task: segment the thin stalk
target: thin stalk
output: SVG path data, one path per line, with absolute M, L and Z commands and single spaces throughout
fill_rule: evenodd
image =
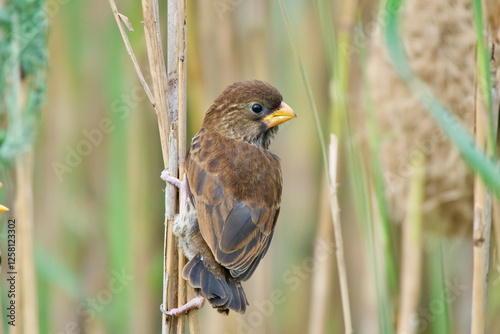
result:
M 336 282 L 333 274 L 334 268 L 334 259 L 333 254 L 328 254 L 326 258 L 316 262 L 314 265 L 311 287 L 311 298 L 309 310 L 309 314 L 308 333 L 326 333 L 328 322 L 331 317 L 332 299 L 331 293 Z M 319 212 L 319 221 L 314 243 L 315 249 L 323 244 L 331 244 L 333 241 L 333 227 L 331 213 L 330 199 L 328 195 L 329 185 L 324 181 L 321 186 L 321 193 L 320 197 L 321 201 Z
M 16 260 L 17 266 L 14 271 L 19 273 L 17 287 L 18 294 L 16 298 L 17 305 L 17 327 L 11 327 L 12 332 L 37 334 L 39 329 L 38 322 L 38 309 L 35 266 L 33 245 L 34 225 L 33 200 L 33 176 L 34 172 L 33 153 L 31 149 L 17 157 L 15 166 L 16 178 L 16 198 L 15 202 L 16 222 Z M 12 126 L 16 136 L 22 137 L 22 125 L 20 121 L 23 117 L 23 110 L 25 99 L 25 92 L 22 83 L 20 57 L 16 57 L 10 74 L 11 78 L 11 93 L 7 98 L 12 113 L 18 121 Z M 16 14 L 13 20 L 13 29 L 12 54 L 19 55 L 20 27 L 18 17 Z
M 395 291 L 397 284 L 397 274 L 393 248 L 391 242 L 391 230 L 385 209 L 385 193 L 378 183 L 374 194 L 369 181 L 359 185 L 359 190 L 365 194 L 356 199 L 362 201 L 368 201 L 367 194 L 371 194 L 372 204 L 375 197 L 377 205 L 371 205 L 367 202 L 365 214 L 368 218 L 365 226 L 371 231 L 367 231 L 369 236 L 370 254 L 375 257 L 374 263 L 379 263 L 373 268 L 376 276 L 377 298 L 380 324 L 383 332 L 393 331 L 390 323 L 391 313 L 391 292 Z M 340 25 L 336 37 L 337 42 L 335 56 L 332 60 L 333 101 L 332 105 L 333 121 L 331 128 L 336 130 L 341 139 L 345 142 L 349 153 L 348 165 L 349 170 L 357 170 L 364 175 L 366 180 L 370 177 L 359 155 L 354 151 L 357 151 L 350 121 L 347 98 L 349 94 L 349 70 L 351 66 L 351 31 L 355 24 L 358 5 L 357 1 L 352 0 L 341 3 Z M 353 182 L 360 183 L 359 178 Z M 382 250 L 383 258 L 379 255 Z M 327 32 L 325 36 L 332 35 Z M 323 11 L 320 15 L 325 15 Z M 383 182 L 382 178 L 378 179 Z
M 416 162 L 412 170 L 407 207 L 407 215 L 403 224 L 402 247 L 401 286 L 400 290 L 398 324 L 397 334 L 411 334 L 416 332 L 416 324 L 413 317 L 417 312 L 420 297 L 422 268 L 422 206 L 424 198 L 425 162 L 425 156 L 422 154 L 422 159 Z
M 171 112 L 169 107 L 173 100 L 177 101 L 177 96 L 170 91 L 166 73 L 159 21 L 159 5 L 157 0 L 142 0 L 142 4 L 144 19 L 144 26 L 148 56 L 154 96 L 156 102 L 155 109 L 157 115 L 164 165 L 169 168 L 171 175 L 178 176 L 177 142 L 177 112 Z M 165 227 L 164 250 L 163 301 L 163 306 L 167 309 L 177 307 L 177 250 L 175 244 L 175 240 L 172 230 L 173 221 L 176 210 L 177 190 L 171 185 L 167 183 L 165 193 Z M 162 334 L 173 333 L 177 330 L 177 318 L 162 314 Z M 174 2 L 169 1 L 169 5 Z
M 477 70 L 475 90 L 475 137 L 477 148 L 491 157 L 496 157 L 496 141 L 498 121 L 498 99 L 493 99 L 491 86 L 496 85 L 496 81 L 491 84 L 489 54 L 486 42 L 490 42 L 489 30 L 484 27 L 483 20 L 486 16 L 480 0 L 474 0 L 473 5 L 477 33 L 476 54 L 476 62 Z M 492 197 L 487 188 L 484 180 L 476 173 L 474 184 L 474 191 L 473 256 L 472 317 L 471 334 L 484 333 L 485 328 L 486 296 L 487 292 L 492 215 Z M 495 114 L 493 111 L 496 106 Z
M 491 106 L 492 113 L 491 117 L 493 129 L 494 133 L 493 134 L 494 139 L 493 143 L 498 142 L 498 133 L 500 105 L 500 88 L 498 82 L 497 76 L 498 60 L 492 56 L 489 63 L 490 69 L 489 73 L 491 73 L 490 77 L 491 79 L 491 98 L 492 108 Z M 493 205 L 493 229 L 496 241 L 497 257 L 500 262 L 500 197 L 495 197 Z M 492 146 L 493 151 L 492 154 L 497 154 L 494 156 L 498 156 L 498 147 Z M 494 45 L 489 41 L 487 42 L 493 47 L 491 48 L 498 47 L 498 42 Z M 487 36 L 492 36 L 493 34 L 490 29 L 490 34 Z
M 375 193 L 369 191 L 366 172 L 363 168 L 358 148 L 355 144 L 351 132 L 350 125 L 347 121 L 346 126 L 347 135 L 345 135 L 347 156 L 347 163 L 350 172 L 348 176 L 351 184 L 353 188 L 354 200 L 356 211 L 363 228 L 366 251 L 368 255 L 368 262 L 371 266 L 374 277 L 374 281 L 376 293 L 377 307 L 380 333 L 389 334 L 394 333 L 393 322 L 393 308 L 387 276 L 387 260 L 380 251 L 384 249 L 380 244 L 380 226 L 381 228 L 380 215 L 374 211 L 377 207 L 375 199 L 369 197 Z
M 381 162 L 380 139 L 377 129 L 375 114 L 371 92 L 372 88 L 366 74 L 367 72 L 367 59 L 366 48 L 360 48 L 360 60 L 362 68 L 363 77 L 364 105 L 367 111 L 367 126 L 371 157 L 373 185 L 381 224 L 383 231 L 383 239 L 384 252 L 387 264 L 387 274 L 390 281 L 391 292 L 395 293 L 398 285 L 397 266 L 397 261 L 395 257 L 394 245 L 394 241 L 391 234 L 392 228 L 391 223 L 389 218 L 388 207 L 386 196 L 382 164 Z M 363 39 L 362 45 L 367 45 Z M 360 38 L 364 38 L 363 34 Z
M 186 148 L 186 66 L 187 62 L 186 57 L 186 5 L 185 0 L 178 1 L 177 20 L 177 27 L 176 44 L 175 49 L 178 53 L 177 59 L 179 85 L 178 98 L 178 135 L 179 143 L 178 147 L 179 167 L 179 174 L 182 179 L 184 177 Z M 186 263 L 186 259 L 184 255 L 182 247 L 178 247 L 178 305 L 182 305 L 187 302 L 186 289 L 186 282 L 182 276 L 183 269 Z M 185 317 L 179 316 L 178 333 L 185 334 Z M 194 310 L 191 314 L 192 315 L 198 311 Z
M 484 333 L 485 325 L 486 298 L 489 256 L 489 252 L 491 225 L 491 198 L 482 179 L 476 174 L 474 182 L 474 211 L 473 234 L 473 275 L 472 298 L 472 315 L 471 334 L 475 334 Z M 487 112 L 484 106 L 484 102 L 481 98 L 479 83 L 476 79 L 475 102 L 475 114 L 476 144 L 481 150 L 486 150 L 487 146 Z
M 336 247 L 337 262 L 342 303 L 342 307 L 344 318 L 345 333 L 349 334 L 353 332 L 348 288 L 347 270 L 346 270 L 344 254 L 343 239 L 340 218 L 340 210 L 338 202 L 337 189 L 337 172 L 338 150 L 338 140 L 336 136 L 332 134 L 330 137 L 330 151 L 329 149 L 330 165 L 330 200 L 333 222 L 333 227 L 335 239 Z
M 496 246 L 496 251 L 497 249 L 496 256 L 497 259 L 496 264 L 496 268 L 499 273 L 500 271 L 500 218 L 500 201 L 499 199 L 495 199 L 493 205 L 493 227 L 494 235 Z
M 165 93 L 167 90 L 167 77 L 165 71 L 165 67 L 163 51 L 161 41 L 159 22 L 159 11 L 157 0 L 142 0 L 143 13 L 144 19 L 144 29 L 146 37 L 146 44 L 148 52 L 148 57 L 155 103 L 154 107 L 158 118 L 159 129 L 164 166 L 168 167 L 168 136 L 170 132 L 169 117 L 167 110 L 167 96 Z M 167 186 L 167 189 L 173 189 L 173 186 Z
M 476 93 L 483 96 L 487 114 L 490 120 L 494 120 L 493 110 L 492 85 L 490 74 L 490 51 L 487 46 L 488 36 L 489 31 L 485 26 L 483 18 L 487 17 L 484 12 L 485 8 L 482 4 L 482 0 L 474 0 L 473 5 L 474 19 L 476 27 L 476 35 L 477 39 L 476 46 L 476 67 L 479 75 L 478 78 L 478 83 L 481 91 Z M 496 139 L 496 131 L 495 122 L 492 121 L 488 123 L 488 128 L 486 132 L 487 144 L 489 148 L 494 148 Z M 496 158 L 496 150 L 493 150 L 489 152 Z
M 38 321 L 36 277 L 34 261 L 33 238 L 34 219 L 33 212 L 33 174 L 34 170 L 33 159 L 33 152 L 31 151 L 24 154 L 18 158 L 15 166 L 16 174 L 16 182 L 17 190 L 15 207 L 17 227 L 16 245 L 18 245 L 17 252 L 17 257 L 18 269 L 20 281 L 18 285 L 19 297 L 19 309 L 18 318 L 20 321 L 20 327 L 24 333 L 38 333 Z
M 187 129 L 187 35 L 187 9 L 185 0 L 178 0 L 177 9 L 177 15 L 176 19 L 177 29 L 175 41 L 175 49 L 178 53 L 175 59 L 177 63 L 178 73 L 177 72 L 178 80 L 178 142 L 179 174 L 182 179 L 184 177 L 185 169 Z M 179 275 L 178 280 L 178 304 L 183 306 L 187 301 L 187 288 L 192 292 L 192 287 L 186 283 L 182 276 L 183 269 L 186 263 L 186 259 L 183 252 L 182 248 L 178 248 L 178 271 Z M 200 330 L 198 322 L 197 308 L 187 313 L 190 334 L 199 334 Z M 184 333 L 185 329 L 184 322 L 184 317 L 179 318 L 179 333 Z M 170 67 L 170 57 L 168 63 Z M 172 63 L 173 67 L 176 64 Z
M 124 23 L 129 31 L 134 31 L 131 24 L 127 17 L 119 13 L 116 4 L 114 0 L 109 0 L 110 5 L 112 10 L 120 32 L 126 48 L 127 52 L 131 58 L 133 64 L 136 72 L 145 92 L 147 95 L 150 102 L 154 107 L 155 103 L 155 100 L 145 79 L 134 52 L 131 45 L 127 34 L 123 26 Z
M 337 244 L 337 264 L 339 268 L 339 274 L 344 317 L 345 333 L 352 333 L 352 324 L 348 292 L 347 277 L 345 268 L 345 264 L 343 252 L 343 248 L 338 201 L 336 195 L 336 166 L 331 170 L 329 169 L 333 167 L 329 165 L 329 161 L 327 155 L 325 140 L 310 82 L 300 54 L 298 51 L 294 38 L 288 14 L 283 1 L 279 0 L 280 5 L 284 19 L 291 46 L 298 63 L 303 82 L 307 93 L 310 106 L 312 110 L 317 134 L 319 138 L 325 170 L 329 170 L 328 178 L 328 182 L 330 186 L 331 200 L 332 207 L 331 207 L 334 224 L 334 232 Z M 337 148 L 330 152 L 330 159 L 335 158 L 335 164 L 337 160 Z M 352 7 L 346 6 L 348 12 L 355 8 L 355 2 L 349 2 L 354 5 Z M 337 137 L 332 136 L 332 140 L 336 141 L 332 145 L 337 146 Z M 342 83 L 347 87 L 347 80 L 343 80 Z M 336 78 L 341 80 L 346 77 Z M 340 93 L 337 97 L 341 97 Z M 333 51 L 333 49 L 328 50 Z
M 159 122 L 160 132 L 169 130 L 168 150 L 162 139 L 162 148 L 164 155 L 164 161 L 169 168 L 171 174 L 177 177 L 179 168 L 178 153 L 178 144 L 179 135 L 177 131 L 179 92 L 176 85 L 172 85 L 178 82 L 177 60 L 175 63 L 175 69 L 173 73 L 169 62 L 177 57 L 172 57 L 171 52 L 176 52 L 177 48 L 169 47 L 169 56 L 168 77 L 166 76 L 159 24 L 159 10 L 157 1 L 143 1 L 143 6 L 149 58 L 152 72 L 157 72 L 152 76 L 154 84 L 155 98 L 168 96 L 168 101 L 164 99 L 161 109 L 156 109 Z M 179 269 L 177 250 L 175 246 L 175 239 L 172 232 L 172 226 L 176 208 L 176 189 L 168 184 L 165 192 L 166 218 L 166 226 L 164 252 L 164 286 L 163 305 L 168 309 L 179 306 L 178 293 L 178 277 Z M 179 15 L 177 9 L 178 2 L 168 2 L 168 39 L 169 45 L 173 45 L 170 41 L 177 38 L 178 22 L 177 15 Z M 179 332 L 179 328 L 183 329 L 182 322 L 178 324 L 178 318 L 168 317 L 163 313 L 162 333 L 168 333 Z
M 432 324 L 432 333 L 447 334 L 451 333 L 449 305 L 452 295 L 448 295 L 450 292 L 446 282 L 446 278 L 444 270 L 445 266 L 443 258 L 442 244 L 442 240 L 435 238 L 429 238 L 428 247 L 429 251 L 428 255 L 429 287 L 431 304 L 435 300 L 444 301 L 449 301 L 442 303 L 442 312 L 435 312 Z
M 167 36 L 167 78 L 168 82 L 167 93 L 169 97 L 168 106 L 169 121 L 171 125 L 171 134 L 178 146 L 170 150 L 176 150 L 177 161 L 178 165 L 174 167 L 179 169 L 179 178 L 183 179 L 184 167 L 179 160 L 184 159 L 185 153 L 185 139 L 182 140 L 183 144 L 179 143 L 182 137 L 185 136 L 185 72 L 184 74 L 185 64 L 184 60 L 186 47 L 185 42 L 185 4 L 183 0 L 168 1 Z M 176 252 L 176 263 L 170 264 L 174 266 L 177 265 L 177 276 L 175 279 L 177 283 L 177 307 L 186 303 L 186 285 L 182 275 L 182 271 L 185 264 L 185 258 L 181 247 L 177 247 Z M 185 334 L 185 318 L 183 314 L 176 318 L 177 324 L 174 332 L 180 334 Z
M 355 190 L 353 191 L 357 214 L 358 214 L 363 228 L 366 251 L 368 255 L 368 262 L 371 266 L 372 271 L 375 278 L 375 285 L 379 326 L 380 333 L 389 334 L 394 333 L 393 322 L 393 307 L 390 295 L 389 285 L 387 279 L 386 263 L 387 259 L 383 257 L 380 251 L 382 248 L 380 244 L 380 215 L 374 211 L 377 208 L 376 201 L 373 197 L 374 193 L 369 191 L 366 173 L 363 168 L 359 154 L 359 150 L 353 142 L 352 136 L 346 136 L 347 143 L 347 157 L 350 170 L 349 176 L 350 182 Z M 372 194 L 372 198 L 368 197 Z M 347 131 L 352 131 L 348 128 Z
M 168 63 L 166 68 L 164 59 L 159 22 L 159 6 L 157 0 L 142 0 L 142 4 L 144 19 L 144 26 L 153 91 L 153 97 L 149 96 L 157 114 L 164 165 L 168 168 L 171 175 L 178 176 L 183 174 L 186 143 L 186 19 L 186 5 L 184 0 L 168 1 Z M 181 275 L 185 259 L 181 250 L 177 249 L 175 238 L 172 231 L 172 226 L 177 207 L 177 191 L 174 186 L 167 184 L 165 194 L 165 220 L 164 253 L 163 304 L 166 309 L 177 307 L 186 300 L 185 284 Z M 148 91 L 148 86 L 136 61 L 121 23 L 122 22 L 129 26 L 125 16 L 119 14 L 114 1 L 109 0 L 126 46 L 134 64 L 137 73 L 145 90 Z M 169 317 L 163 313 L 162 318 L 162 333 L 184 333 L 184 318 Z M 189 319 L 191 333 L 199 333 L 199 327 L 197 323 L 196 311 L 190 312 Z

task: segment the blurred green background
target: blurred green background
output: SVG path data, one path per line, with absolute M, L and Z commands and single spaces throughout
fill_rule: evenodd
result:
M 372 185 L 371 173 L 354 169 L 370 158 L 366 145 L 367 130 L 363 127 L 370 104 L 366 75 L 370 54 L 369 42 L 376 37 L 378 4 L 368 1 L 352 2 L 354 14 L 345 10 L 346 2 L 293 0 L 285 3 L 292 30 L 292 39 L 310 83 L 306 83 L 293 49 L 279 2 L 268 0 L 212 0 L 208 1 L 187 1 L 188 56 L 188 139 L 196 133 L 210 104 L 229 83 L 249 79 L 263 79 L 277 87 L 299 118 L 282 126 L 270 149 L 281 158 L 284 181 L 284 191 L 280 217 L 269 252 L 252 278 L 244 285 L 250 304 L 244 316 L 232 313 L 225 318 L 206 305 L 199 313 L 202 333 L 343 333 L 343 323 L 326 178 L 318 133 L 307 89 L 311 91 L 318 113 L 319 124 L 325 134 L 335 131 L 342 137 L 340 150 L 338 186 L 354 333 L 392 333 L 382 322 L 395 326 L 398 300 L 398 278 L 390 278 L 391 273 L 399 275 L 401 252 L 401 227 L 394 224 L 385 240 L 375 218 L 364 219 L 378 210 L 362 212 L 355 198 Z M 137 78 L 107 1 L 47 0 L 45 12 L 48 18 L 48 65 L 46 95 L 35 131 L 34 150 L 34 245 L 40 333 L 159 333 L 161 326 L 161 313 L 163 258 L 164 182 L 158 177 L 163 168 L 156 116 Z M 423 242 L 422 292 L 418 308 L 416 333 L 467 333 L 470 327 L 472 264 L 472 243 L 469 235 L 429 235 Z M 127 34 L 144 72 L 148 69 L 140 1 L 117 0 L 118 10 L 128 17 L 135 30 Z M 494 333 L 500 324 L 497 315 L 500 310 L 497 258 L 492 256 L 489 297 L 486 317 L 487 333 Z M 15 190 L 13 169 L 3 168 L 1 175 L 5 188 L 0 191 L 3 204 L 12 209 Z M 314 326 L 319 313 L 314 307 L 321 300 L 320 309 L 326 316 L 326 324 Z M 166 24 L 166 4 L 161 3 L 162 29 Z M 364 201 L 375 208 L 376 199 L 367 192 Z M 391 256 L 387 257 L 381 240 L 391 243 Z M 16 218 L 16 211 L 11 209 L 4 217 Z M 2 245 L 6 236 L 6 225 L 2 223 Z M 9 302 L 2 291 L 2 309 Z M 3 318 L 3 330 L 13 332 Z M 449 1 L 439 0 L 446 9 Z M 388 270 L 392 260 L 397 264 Z

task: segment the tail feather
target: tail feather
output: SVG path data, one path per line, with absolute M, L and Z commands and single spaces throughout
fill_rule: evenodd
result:
M 191 285 L 196 289 L 209 301 L 212 306 L 222 313 L 227 313 L 231 310 L 241 313 L 244 313 L 248 304 L 243 288 L 239 282 L 231 278 L 219 278 L 206 267 L 203 261 L 200 257 L 196 256 L 189 261 L 184 268 L 183 273 L 184 278 L 189 280 Z
M 201 289 L 200 273 L 205 268 L 202 261 L 196 261 L 190 260 L 185 266 L 183 270 L 183 275 L 185 279 L 189 280 L 191 285 L 195 288 Z
M 213 305 L 220 306 L 225 306 L 230 296 L 229 287 L 227 283 L 223 280 L 217 279 L 208 269 L 204 268 L 200 273 L 200 279 L 202 283 L 201 287 L 201 291 L 204 296 L 210 300 Z
M 238 310 L 242 310 L 239 312 L 243 313 L 246 311 L 246 307 L 248 304 L 243 288 L 240 286 L 233 285 L 229 287 L 231 288 L 231 294 L 236 297 L 232 299 L 228 307 L 229 309 Z

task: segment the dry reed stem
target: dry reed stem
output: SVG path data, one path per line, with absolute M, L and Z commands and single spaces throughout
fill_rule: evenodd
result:
M 187 9 L 185 0 L 178 0 L 177 5 L 176 31 L 175 42 L 176 44 L 175 49 L 178 55 L 173 59 L 177 62 L 178 94 L 178 139 L 179 175 L 183 178 L 185 171 L 186 145 L 187 133 L 187 83 L 187 31 L 186 23 Z M 178 281 L 179 286 L 178 290 L 179 306 L 187 302 L 187 288 L 192 292 L 192 287 L 186 283 L 182 276 L 183 269 L 186 263 L 186 259 L 183 250 L 179 246 L 178 253 L 178 266 L 179 274 Z M 195 334 L 200 333 L 197 314 L 197 310 L 195 309 L 188 312 L 188 323 L 191 334 Z M 179 318 L 179 327 L 180 333 L 184 333 L 185 328 L 184 323 L 184 317 Z M 194 297 L 194 293 L 189 294 Z M 175 66 L 174 61 L 171 65 Z
M 471 334 L 480 334 L 484 333 L 485 325 L 486 298 L 488 269 L 491 222 L 491 197 L 488 193 L 486 187 L 477 173 L 474 180 L 474 211 L 473 234 L 473 275 L 472 298 L 472 315 Z M 482 150 L 486 152 L 486 148 L 488 125 L 488 116 L 481 93 L 481 88 L 478 78 L 476 78 L 475 91 L 475 137 L 476 145 Z
M 329 172 L 330 176 L 330 199 L 336 248 L 337 263 L 338 269 L 340 287 L 343 313 L 344 319 L 345 333 L 348 334 L 352 333 L 352 323 L 349 298 L 347 274 L 345 265 L 343 241 L 340 217 L 340 211 L 338 203 L 337 190 L 337 172 L 338 150 L 338 140 L 335 135 L 331 134 L 330 138 L 329 155 L 329 164 L 330 168 Z
M 168 184 L 165 192 L 166 202 L 166 209 L 165 213 L 166 219 L 166 223 L 164 251 L 164 270 L 163 303 L 166 309 L 170 309 L 178 307 L 178 257 L 176 244 L 176 240 L 173 234 L 173 223 L 176 210 L 176 189 Z M 173 175 L 177 175 L 178 170 L 177 141 L 175 137 L 175 123 L 171 123 L 172 126 L 169 137 L 169 169 Z M 173 317 L 163 314 L 162 330 L 162 334 L 177 333 L 178 328 L 178 321 L 179 317 Z
M 142 4 L 144 20 L 144 28 L 154 95 L 156 103 L 155 108 L 157 114 L 164 165 L 168 167 L 171 175 L 177 176 L 178 169 L 177 146 L 176 115 L 169 112 L 169 104 L 171 99 L 176 99 L 176 96 L 169 95 L 167 100 L 168 83 L 166 74 L 159 22 L 159 6 L 157 0 L 142 0 Z M 174 237 L 172 231 L 172 225 L 176 210 L 176 204 L 177 192 L 173 185 L 167 184 L 165 192 L 165 220 L 166 218 L 164 245 L 164 263 L 163 304 L 166 309 L 177 307 L 177 257 Z M 177 330 L 177 318 L 162 314 L 162 334 L 173 333 Z
M 16 297 L 17 307 L 17 319 L 16 326 L 11 326 L 10 331 L 12 334 L 23 333 L 37 334 L 39 329 L 38 322 L 38 309 L 35 265 L 33 243 L 34 235 L 33 190 L 33 176 L 34 172 L 33 157 L 33 151 L 30 150 L 17 157 L 15 166 L 16 180 L 16 197 L 14 206 L 16 214 L 16 260 L 17 266 L 15 270 L 18 274 L 17 291 L 18 293 Z M 11 77 L 13 112 L 18 114 L 18 119 L 22 118 L 24 104 L 25 102 L 24 90 L 22 82 L 20 61 L 18 57 L 13 67 Z M 13 124 L 15 131 L 19 133 L 22 131 L 20 121 Z M 18 44 L 14 42 L 13 47 L 14 54 L 19 54 Z
M 498 71 L 498 63 L 493 53 L 490 61 L 492 90 L 492 104 L 494 127 L 493 127 L 497 132 L 497 154 L 499 149 L 498 144 L 500 142 L 498 136 L 498 124 L 500 108 L 500 88 L 498 84 L 498 77 L 500 74 Z M 497 26 L 500 24 L 500 4 L 493 2 L 489 4 L 496 4 L 496 7 L 490 8 L 488 6 L 488 12 L 492 17 L 496 12 L 496 16 L 492 21 L 490 16 L 490 22 L 489 26 L 490 30 L 490 36 L 492 36 L 492 40 L 490 43 L 492 51 L 500 49 L 500 27 Z M 493 229 L 497 247 L 497 270 L 500 271 L 500 198 L 494 198 L 493 205 Z
M 351 28 L 352 28 L 355 22 L 356 15 L 358 7 L 358 1 L 356 0 L 351 0 L 349 1 L 343 1 L 341 4 L 341 15 L 339 15 L 339 21 L 340 29 L 349 32 Z
M 491 224 L 491 199 L 487 194 L 486 187 L 477 175 L 475 179 L 474 196 L 474 217 L 473 240 L 474 245 L 473 256 L 474 265 L 473 266 L 473 280 L 472 303 L 472 326 L 471 333 L 474 334 L 484 333 L 485 324 L 484 323 L 484 318 L 486 298 L 488 268 L 489 248 L 489 243 Z
M 178 261 L 177 263 L 178 267 L 177 294 L 178 295 L 177 302 L 178 306 L 184 305 L 187 301 L 186 294 L 186 283 L 182 276 L 183 269 L 186 263 L 185 258 L 182 247 L 178 246 L 177 251 Z M 177 317 L 178 324 L 177 322 L 177 334 L 185 334 L 185 318 L 183 314 L 182 314 Z
M 168 47 L 168 57 L 167 76 L 164 60 L 159 21 L 159 6 L 157 0 L 142 0 L 145 33 L 154 98 L 148 94 L 157 114 L 164 165 L 167 166 L 171 175 L 183 177 L 186 140 L 186 72 L 185 68 L 186 36 L 185 26 L 186 22 L 186 6 L 184 0 L 168 1 L 168 45 L 173 47 Z M 185 283 L 181 276 L 182 271 L 185 261 L 182 251 L 177 249 L 175 238 L 172 232 L 172 225 L 176 210 L 177 190 L 171 185 L 167 183 L 165 194 L 165 221 L 164 254 L 163 304 L 166 309 L 177 307 L 186 300 Z M 121 22 L 131 28 L 127 18 L 119 13 L 113 0 L 109 0 L 127 49 L 146 93 L 149 89 L 135 57 Z M 169 317 L 163 313 L 162 333 L 184 333 L 184 317 Z M 190 312 L 189 319 L 191 333 L 200 333 L 195 312 Z
M 150 102 L 155 107 L 155 100 L 145 79 L 132 48 L 127 34 L 123 27 L 122 23 L 126 25 L 129 31 L 134 31 L 127 17 L 123 15 L 118 12 L 116 4 L 114 0 L 109 0 L 110 5 L 111 7 L 116 21 L 123 40 L 126 48 L 127 52 L 131 58 L 136 72 L 142 85 L 144 90 L 147 95 Z
M 6 328 L 4 326 L 4 320 L 3 307 L 0 307 L 0 329 Z M 0 265 L 0 277 L 4 277 L 2 275 L 2 269 Z M 0 249 L 0 256 L 2 255 Z M 6 317 L 5 319 L 7 319 Z
M 167 64 L 168 82 L 167 93 L 169 97 L 168 111 L 171 124 L 177 128 L 179 167 L 179 174 L 181 178 L 184 177 L 184 168 L 186 152 L 186 63 L 186 5 L 185 0 L 168 1 L 168 32 L 167 37 L 168 53 Z M 178 307 L 187 301 L 186 285 L 182 275 L 182 270 L 185 264 L 185 258 L 182 249 L 178 248 L 177 256 L 178 270 L 178 275 L 177 279 L 178 285 Z M 191 310 L 188 315 L 190 328 L 190 333 L 199 333 L 199 327 L 197 324 L 197 310 Z M 178 319 L 177 333 L 184 333 L 185 329 L 185 319 L 182 314 Z
M 330 316 L 329 311 L 331 303 L 331 293 L 332 287 L 336 282 L 333 273 L 334 259 L 333 254 L 329 254 L 326 258 L 316 262 L 313 270 L 314 274 L 312 278 L 311 289 L 311 298 L 309 316 L 308 333 L 314 334 L 327 332 L 327 323 Z M 333 227 L 331 215 L 331 207 L 328 193 L 329 189 L 328 183 L 323 183 L 321 199 L 319 223 L 319 227 L 316 233 L 315 242 L 315 251 L 320 244 L 330 244 L 333 240 Z
M 403 224 L 402 239 L 401 279 L 400 298 L 400 308 L 398 317 L 397 330 L 397 334 L 410 334 L 415 333 L 417 324 L 414 320 L 414 316 L 417 312 L 420 297 L 422 266 L 422 206 L 424 199 L 425 171 L 425 155 L 422 155 L 422 159 L 416 160 L 411 171 L 410 180 L 406 219 Z
M 186 35 L 185 31 L 186 13 L 186 5 L 184 0 L 179 0 L 176 15 L 177 16 L 176 23 L 175 49 L 177 53 L 175 60 L 177 64 L 178 92 L 178 104 L 177 108 L 178 116 L 178 136 L 179 142 L 178 146 L 179 164 L 179 174 L 181 178 L 184 177 L 185 164 L 186 128 L 186 63 L 185 59 L 186 49 Z M 187 302 L 186 291 L 186 283 L 182 276 L 183 269 L 186 263 L 186 261 L 182 247 L 178 247 L 178 306 L 183 305 Z M 178 320 L 178 334 L 185 334 L 185 318 L 182 314 Z M 169 50 L 173 49 L 170 46 Z M 167 72 L 170 76 L 170 71 Z
M 11 333 L 24 333 L 37 334 L 39 329 L 38 320 L 36 278 L 34 255 L 33 242 L 34 217 L 33 212 L 33 151 L 28 151 L 22 155 L 17 159 L 15 168 L 16 174 L 16 187 L 17 189 L 15 206 L 16 218 L 16 243 L 17 247 L 16 258 L 17 266 L 16 270 L 19 274 L 18 293 L 18 310 L 17 317 L 18 321 L 17 326 L 11 328 Z
M 492 219 L 493 225 L 492 227 L 494 232 L 494 237 L 496 241 L 496 268 L 497 272 L 500 272 L 500 200 L 496 197 L 493 203 L 492 213 L 493 213 Z

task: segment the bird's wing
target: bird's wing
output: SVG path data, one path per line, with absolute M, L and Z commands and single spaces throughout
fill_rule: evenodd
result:
M 220 140 L 221 139 L 202 132 L 193 139 L 186 166 L 190 192 L 197 211 L 200 232 L 220 264 L 229 269 L 232 276 L 244 281 L 249 278 L 268 249 L 279 212 L 279 206 L 281 194 L 281 172 L 278 158 L 265 151 L 251 148 L 247 144 Z

